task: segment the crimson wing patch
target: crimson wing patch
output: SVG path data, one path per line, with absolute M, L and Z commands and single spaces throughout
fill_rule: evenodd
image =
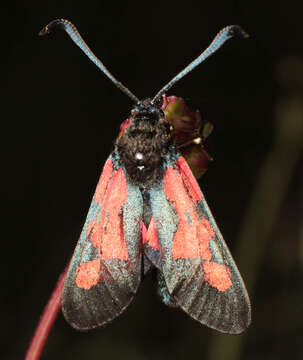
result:
M 152 220 L 148 228 L 144 239 L 145 253 L 157 268 L 162 272 L 168 292 L 175 302 L 179 306 L 192 317 L 203 324 L 220 331 L 232 334 L 239 334 L 249 326 L 251 316 L 250 303 L 244 283 L 224 240 L 218 228 L 199 187 L 183 157 L 179 157 L 177 162 L 168 162 L 163 183 L 157 187 L 151 188 L 150 197 L 152 213 Z
M 66 280 L 62 297 L 62 311 L 68 322 L 75 328 L 81 330 L 86 330 L 101 326 L 112 320 L 124 311 L 134 297 L 141 279 L 141 227 L 143 207 L 142 198 L 139 188 L 129 183 L 126 178 L 125 171 L 122 167 L 115 169 L 110 156 L 105 165 L 100 179 L 83 229 L 71 261 Z

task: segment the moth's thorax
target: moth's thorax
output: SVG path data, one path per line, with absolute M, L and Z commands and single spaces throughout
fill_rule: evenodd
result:
M 162 110 L 152 105 L 146 101 L 139 104 L 131 111 L 130 123 L 121 136 L 116 140 L 116 150 L 119 152 L 121 164 L 125 167 L 127 174 L 130 180 L 137 184 L 141 184 L 147 187 L 162 177 L 163 173 L 162 165 L 164 157 L 168 150 L 171 140 L 169 124 L 164 118 Z

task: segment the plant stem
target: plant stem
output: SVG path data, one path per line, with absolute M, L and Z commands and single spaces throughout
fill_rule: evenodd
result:
M 63 273 L 60 276 L 57 283 L 55 288 L 52 293 L 40 319 L 29 347 L 25 356 L 25 360 L 35 360 L 39 359 L 42 352 L 45 344 L 61 307 L 61 297 L 66 276 L 67 272 L 69 266 L 67 266 Z

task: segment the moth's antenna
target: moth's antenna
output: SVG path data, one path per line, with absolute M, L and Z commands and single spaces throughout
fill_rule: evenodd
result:
M 222 29 L 216 36 L 208 47 L 203 51 L 201 55 L 192 62 L 183 70 L 179 73 L 168 83 L 160 90 L 152 100 L 152 105 L 169 89 L 177 82 L 186 75 L 215 52 L 229 39 L 235 37 L 246 38 L 249 36 L 240 26 L 236 25 L 231 25 Z
M 55 27 L 59 27 L 63 29 L 70 37 L 75 43 L 88 57 L 118 88 L 132 99 L 135 103 L 139 103 L 139 99 L 127 88 L 120 82 L 111 74 L 100 60 L 96 57 L 88 46 L 83 39 L 77 29 L 69 20 L 63 19 L 56 19 L 44 27 L 39 33 L 40 36 L 42 36 L 50 33 Z

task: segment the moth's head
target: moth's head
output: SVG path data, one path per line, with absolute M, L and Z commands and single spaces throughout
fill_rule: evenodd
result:
M 136 122 L 146 121 L 153 125 L 157 123 L 161 118 L 164 118 L 164 114 L 160 107 L 156 105 L 153 104 L 150 99 L 146 99 L 137 103 L 133 110 L 132 108 L 131 114 L 135 121 Z

